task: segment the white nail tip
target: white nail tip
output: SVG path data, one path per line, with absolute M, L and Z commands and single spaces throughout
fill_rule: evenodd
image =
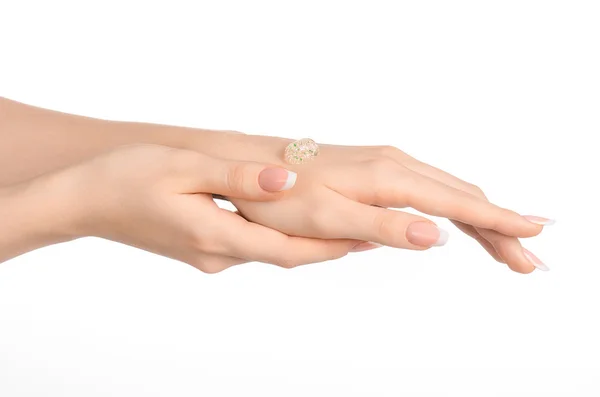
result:
M 557 222 L 553 219 L 550 219 L 542 217 L 534 216 L 525 216 L 525 220 L 526 219 L 531 223 L 543 226 L 550 226 L 555 224 Z
M 287 179 L 284 185 L 281 189 L 281 191 L 291 189 L 295 184 L 297 179 L 297 175 L 295 172 L 287 170 L 288 174 Z
M 446 244 L 449 238 L 449 233 L 445 230 L 441 228 L 438 227 L 439 232 L 439 236 L 437 241 L 431 246 L 442 246 Z
M 530 262 L 533 266 L 542 271 L 549 271 L 550 269 L 548 266 L 543 263 L 537 261 L 533 259 L 533 257 L 525 251 L 523 252 L 525 256 Z
M 530 220 L 530 222 L 536 224 L 544 226 L 550 226 L 555 224 L 556 222 L 556 221 L 552 219 L 547 219 L 549 220 L 541 221 L 536 221 Z

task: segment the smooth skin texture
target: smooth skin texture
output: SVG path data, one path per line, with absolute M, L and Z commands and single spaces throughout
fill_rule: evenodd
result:
M 505 263 L 515 272 L 528 273 L 535 269 L 523 250 L 517 237 L 531 237 L 541 233 L 542 225 L 534 223 L 512 211 L 501 208 L 489 203 L 481 189 L 440 170 L 419 161 L 393 147 L 356 147 L 321 145 L 321 154 L 312 162 L 298 166 L 287 166 L 299 173 L 299 184 L 313 184 L 309 188 L 301 189 L 302 198 L 290 197 L 285 202 L 275 203 L 267 208 L 264 204 L 247 202 L 243 200 L 232 200 L 242 213 L 250 219 L 260 219 L 262 223 L 289 233 L 294 233 L 280 221 L 287 212 L 287 201 L 292 202 L 296 214 L 315 212 L 314 221 L 319 232 L 309 234 L 314 237 L 327 237 L 336 234 L 342 236 L 353 230 L 361 230 L 365 233 L 354 237 L 402 248 L 420 249 L 404 242 L 402 232 L 410 222 L 418 220 L 414 215 L 371 206 L 361 205 L 357 203 L 396 208 L 411 207 L 426 214 L 448 218 L 461 230 L 479 242 L 497 261 Z M 277 153 L 276 147 L 282 147 L 278 137 L 242 137 L 247 143 L 247 155 L 235 157 L 250 160 L 277 161 L 271 153 Z M 320 186 L 324 186 L 353 201 L 349 202 L 336 201 L 334 197 L 315 197 Z M 322 203 L 325 199 L 331 205 L 324 209 Z M 299 215 L 296 222 L 301 222 L 303 217 Z
M 449 218 L 462 231 L 476 240 L 497 260 L 506 264 L 515 272 L 528 273 L 535 269 L 531 256 L 522 248 L 518 238 L 535 236 L 541 232 L 545 218 L 528 218 L 491 204 L 478 187 L 415 159 L 395 148 L 386 146 L 360 147 L 321 145 L 321 153 L 314 162 L 296 166 L 283 163 L 283 151 L 291 140 L 283 138 L 247 135 L 235 132 L 203 130 L 138 123 L 114 122 L 75 116 L 32 107 L 0 98 L 0 171 L 0 183 L 10 184 L 83 161 L 108 149 L 130 143 L 150 143 L 191 150 L 224 160 L 247 161 L 286 167 L 299 175 L 294 190 L 277 201 L 265 202 L 244 198 L 229 198 L 247 220 L 277 230 L 291 236 L 300 236 L 312 238 L 362 240 L 401 248 L 425 249 L 429 246 L 411 243 L 410 225 L 434 225 L 431 221 L 423 217 L 389 209 L 411 207 L 425 214 Z M 35 161 L 19 162 L 15 153 Z M 292 259 L 286 262 L 295 263 L 300 261 Z
M 0 200 L 4 222 L 3 235 L 0 241 L 0 261 L 42 246 L 86 236 L 95 236 L 116 241 L 188 263 L 207 273 L 213 273 L 244 262 L 257 261 L 288 267 L 334 259 L 344 256 L 362 242 L 348 239 L 325 240 L 288 236 L 278 231 L 247 221 L 238 214 L 219 208 L 212 199 L 212 193 L 262 202 L 280 199 L 284 191 L 269 192 L 263 188 L 284 188 L 285 182 L 272 177 L 274 168 L 262 164 L 227 161 L 210 157 L 196 152 L 155 145 L 133 145 L 121 147 L 82 163 L 0 191 Z

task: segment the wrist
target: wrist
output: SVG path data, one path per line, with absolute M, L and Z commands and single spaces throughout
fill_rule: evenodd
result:
M 44 175 L 22 184 L 19 194 L 25 211 L 37 221 L 31 232 L 42 238 L 56 242 L 63 242 L 82 237 L 77 227 L 82 203 L 77 194 L 77 185 L 70 175 L 71 168 Z
M 73 197 L 62 178 L 55 174 L 50 174 L 3 188 L 0 192 L 0 216 L 3 220 L 3 227 L 0 231 L 0 262 L 32 250 L 45 246 L 72 240 L 81 236 L 76 233 L 75 224 L 76 207 Z

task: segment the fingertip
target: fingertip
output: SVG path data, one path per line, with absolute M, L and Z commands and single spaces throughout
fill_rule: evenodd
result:
M 531 222 L 521 215 L 517 214 L 518 215 L 512 218 L 511 223 L 507 223 L 501 227 L 499 225 L 495 225 L 489 229 L 497 231 L 508 236 L 520 238 L 529 238 L 534 237 L 540 234 L 544 227 L 538 224 Z
M 519 237 L 533 237 L 537 236 L 542 233 L 543 230 L 548 226 L 554 225 L 556 222 L 555 220 L 548 218 L 541 217 L 528 215 L 525 215 L 521 217 L 526 220 L 527 226 L 527 234 Z
M 517 257 L 518 258 L 512 258 L 505 262 L 509 269 L 517 273 L 524 274 L 528 274 L 533 272 L 536 268 L 525 258 L 521 258 Z
M 529 266 L 525 267 L 511 268 L 514 272 L 522 274 L 529 274 L 533 272 L 536 268 L 532 266 Z
M 548 266 L 541 261 L 541 260 L 530 251 L 525 248 L 522 248 L 522 256 L 508 263 L 508 265 L 513 271 L 524 274 L 529 274 L 536 270 L 536 269 L 542 271 L 546 272 L 550 270 Z
M 523 254 L 530 264 L 534 266 L 536 268 L 543 271 L 548 271 L 550 270 L 548 266 L 544 263 L 535 255 L 530 251 L 525 248 L 522 248 Z
M 528 222 L 527 228 L 519 235 L 515 237 L 525 238 L 529 238 L 537 236 L 543 231 L 544 227 L 540 225 L 535 224 Z

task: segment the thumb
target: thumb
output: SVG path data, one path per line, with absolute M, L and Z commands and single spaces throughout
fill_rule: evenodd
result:
M 270 200 L 280 197 L 275 193 L 291 189 L 296 183 L 297 174 L 284 168 L 277 166 L 251 162 L 233 161 L 204 157 L 210 164 L 203 164 L 201 174 L 194 177 L 194 184 L 192 188 L 195 192 L 210 193 L 229 197 L 256 200 Z

